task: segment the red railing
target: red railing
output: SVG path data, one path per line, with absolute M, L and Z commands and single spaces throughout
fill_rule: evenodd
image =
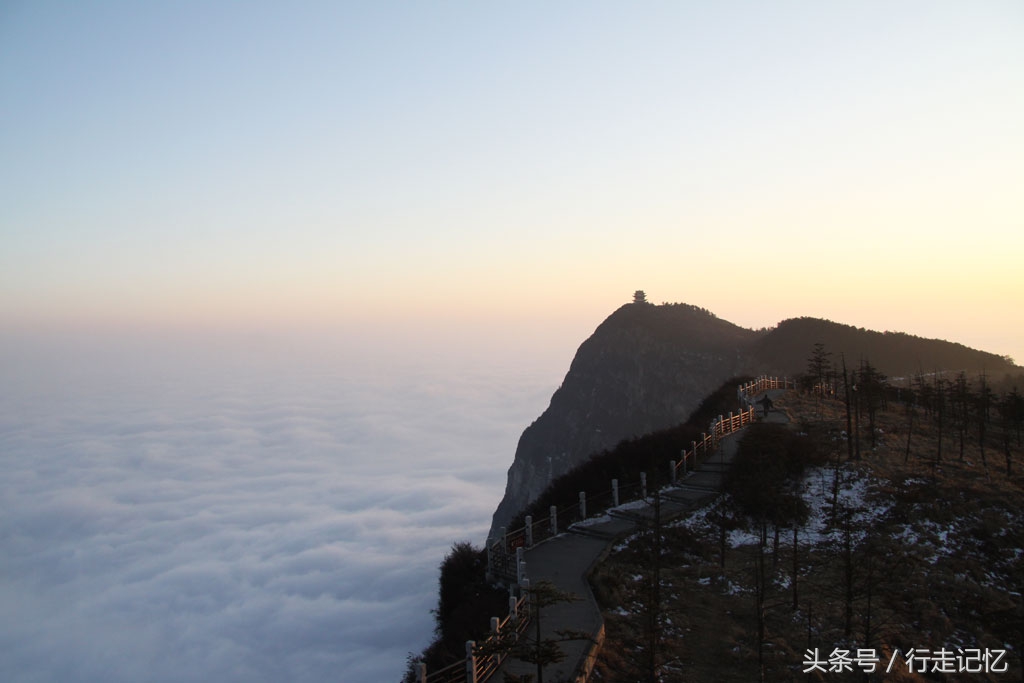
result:
M 524 632 L 529 623 L 528 597 L 525 593 L 514 603 L 514 607 L 505 618 L 495 623 L 492 634 L 478 646 L 472 641 L 467 642 L 467 657 L 427 675 L 425 666 L 421 664 L 418 672 L 417 683 L 486 683 L 497 671 L 507 655 L 500 653 L 476 656 L 475 652 L 486 647 L 491 641 L 511 627 L 517 636 Z

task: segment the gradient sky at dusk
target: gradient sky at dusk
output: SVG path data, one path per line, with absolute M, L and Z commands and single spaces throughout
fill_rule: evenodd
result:
M 561 334 L 574 346 L 638 287 L 654 300 L 694 303 L 743 326 L 762 327 L 799 314 L 947 339 L 1024 360 L 1024 5 L 1018 2 L 928 2 L 361 3 L 313 2 L 5 2 L 0 12 L 0 326 L 57 329 L 69 326 L 334 326 L 383 334 L 415 324 L 461 334 L 512 329 L 532 339 Z
M 0 606 L 0 678 L 10 681 L 392 681 L 430 637 L 438 564 L 454 540 L 481 542 L 522 429 L 542 411 L 579 344 L 639 287 L 655 302 L 686 302 L 753 329 L 801 315 L 955 341 L 1024 360 L 1024 3 L 921 0 L 901 2 L 198 2 L 0 0 Z

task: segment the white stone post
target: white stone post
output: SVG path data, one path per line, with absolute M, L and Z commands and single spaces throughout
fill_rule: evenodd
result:
M 497 637 L 499 631 L 500 619 L 497 617 L 491 617 L 490 623 L 491 629 L 491 633 Z
M 426 683 L 427 677 L 427 671 L 426 664 L 420 661 L 417 665 L 417 683 Z
M 525 575 L 525 568 L 526 564 L 524 560 L 524 549 L 520 547 L 516 549 L 517 584 L 519 583 Z
M 473 651 L 475 647 L 475 642 L 471 640 L 466 642 L 466 677 L 467 683 L 477 683 L 477 680 L 475 664 L 475 656 Z
M 517 599 L 513 596 L 510 596 L 508 600 L 509 608 L 509 614 L 513 622 L 519 621 L 518 620 Z
M 619 502 L 619 483 L 617 478 L 612 480 L 613 507 L 618 507 L 620 503 Z
M 525 519 L 525 544 L 527 548 L 533 547 L 533 535 L 532 516 L 527 515 Z
M 586 493 L 583 491 L 579 492 L 579 496 L 580 516 L 582 520 L 587 518 L 586 503 Z
M 551 530 L 552 536 L 556 536 L 558 534 L 557 513 L 557 509 L 555 505 L 550 506 L 550 510 Z

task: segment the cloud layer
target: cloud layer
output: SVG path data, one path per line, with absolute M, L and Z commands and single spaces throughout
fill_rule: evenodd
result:
M 437 565 L 453 540 L 482 541 L 520 430 L 541 410 L 551 389 L 534 374 L 477 370 L 460 374 L 437 370 L 369 371 L 350 362 L 331 367 L 279 363 L 227 368 L 213 364 L 152 363 L 142 353 L 127 367 L 73 364 L 74 370 L 9 364 L 0 409 L 0 677 L 10 681 L 397 681 L 408 652 L 420 650 L 431 636 Z

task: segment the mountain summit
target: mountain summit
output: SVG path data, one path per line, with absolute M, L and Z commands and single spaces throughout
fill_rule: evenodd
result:
M 638 298 L 634 303 L 624 305 L 607 318 L 579 348 L 561 386 L 554 392 L 548 409 L 522 433 L 508 477 L 505 495 L 494 514 L 491 531 L 495 533 L 553 480 L 593 454 L 612 447 L 624 439 L 675 425 L 685 420 L 705 396 L 718 388 L 725 379 L 754 369 L 745 351 L 759 334 L 720 319 L 704 309 L 684 304 L 652 305 Z
M 595 454 L 614 447 L 620 441 L 684 422 L 703 399 L 727 380 L 738 375 L 774 374 L 794 376 L 805 371 L 813 344 L 822 342 L 838 365 L 841 352 L 851 368 L 864 358 L 885 375 L 906 377 L 939 370 L 984 373 L 993 380 L 1022 372 L 1010 359 L 941 340 L 924 339 L 903 333 L 877 332 L 814 318 L 798 318 L 781 322 L 771 330 L 752 331 L 721 319 L 704 309 L 686 304 L 651 305 L 638 289 L 633 301 L 611 314 L 579 348 L 561 385 L 553 395 L 549 406 L 521 435 L 509 473 L 505 493 L 493 516 L 490 534 L 494 535 L 554 480 Z

